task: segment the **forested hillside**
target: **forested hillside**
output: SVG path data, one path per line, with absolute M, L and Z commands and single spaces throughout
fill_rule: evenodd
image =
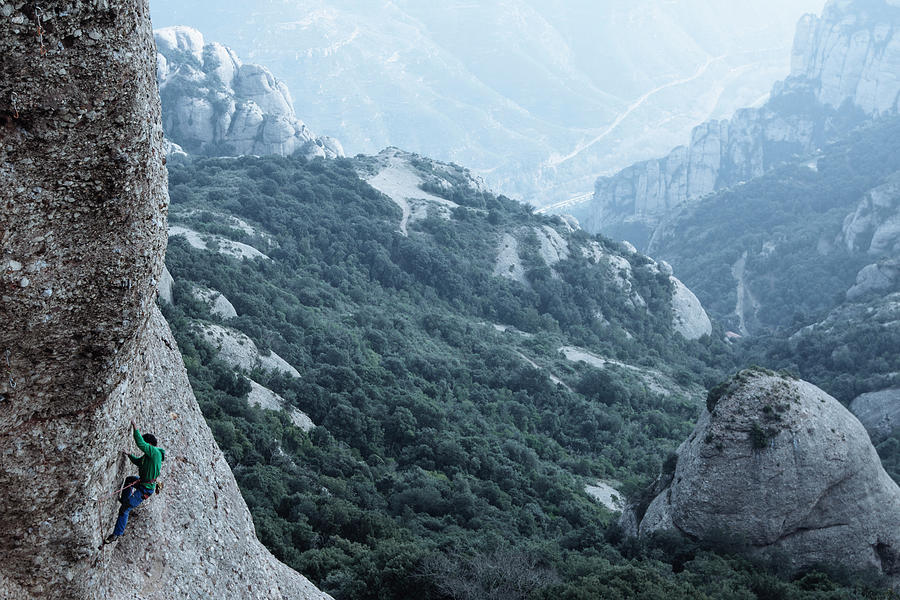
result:
M 655 238 L 654 253 L 675 265 L 706 307 L 730 329 L 759 340 L 742 342 L 758 360 L 770 366 L 791 369 L 848 403 L 858 394 L 892 385 L 900 368 L 896 348 L 900 347 L 900 331 L 877 308 L 899 284 L 888 279 L 868 282 L 863 267 L 891 259 L 894 231 L 891 226 L 898 195 L 891 182 L 900 168 L 900 120 L 893 118 L 875 122 L 810 156 L 746 183 L 715 194 L 681 211 L 661 226 Z M 875 211 L 868 210 L 872 195 L 878 196 Z M 876 232 L 884 243 L 871 244 Z
M 807 573 L 790 582 L 771 569 L 728 554 L 739 548 L 717 545 L 717 552 L 667 535 L 639 543 L 622 535 L 613 512 L 589 497 L 585 487 L 600 481 L 633 498 L 657 476 L 675 446 L 691 431 L 706 391 L 739 361 L 718 332 L 688 342 L 673 326 L 673 282 L 659 264 L 616 243 L 568 229 L 559 219 L 535 216 L 523 205 L 456 180 L 451 168 L 422 159 L 415 162 L 434 204 L 399 231 L 406 212 L 365 182 L 372 159 L 237 158 L 169 161 L 172 229 L 166 263 L 175 281 L 171 302 L 162 302 L 202 408 L 252 510 L 260 539 L 279 557 L 338 598 L 727 598 L 744 597 L 811 598 L 880 597 L 837 574 Z M 316 426 L 308 428 L 288 414 L 254 408 L 246 399 L 261 387 L 290 407 L 304 411 Z M 255 345 L 260 358 L 241 367 L 209 331 L 240 331 L 239 353 Z M 523 277 L 509 276 L 497 263 L 506 235 L 517 241 Z M 549 261 L 545 240 L 556 240 L 551 228 L 568 249 Z

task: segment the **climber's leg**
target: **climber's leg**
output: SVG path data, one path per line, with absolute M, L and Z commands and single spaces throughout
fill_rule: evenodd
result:
M 123 497 L 123 501 L 120 510 L 118 518 L 112 535 L 116 537 L 123 535 L 127 524 L 129 515 L 131 510 L 139 505 L 144 499 L 141 491 L 133 487 L 126 490 L 129 492 L 127 497 Z

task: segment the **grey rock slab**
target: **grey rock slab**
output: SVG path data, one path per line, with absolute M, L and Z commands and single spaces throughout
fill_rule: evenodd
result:
M 679 280 L 673 276 L 669 276 L 674 288 L 672 299 L 673 317 L 673 325 L 676 331 L 681 334 L 687 339 L 694 340 L 711 333 L 712 329 L 711 321 L 696 296 Z
M 164 266 L 157 288 L 160 300 L 173 305 L 173 292 L 174 280 L 167 268 Z
M 880 441 L 890 434 L 900 426 L 900 388 L 890 388 L 882 390 L 861 394 L 850 403 L 850 410 L 860 421 L 865 427 L 874 441 Z
M 796 570 L 819 563 L 843 565 L 852 569 L 873 568 L 900 583 L 900 487 L 886 474 L 863 426 L 844 406 L 810 383 L 748 370 L 738 375 L 710 413 L 705 411 L 691 436 L 678 448 L 676 465 L 670 484 L 652 501 L 640 525 L 641 536 L 660 529 L 676 529 L 697 539 L 714 539 L 725 531 L 733 540 L 746 542 L 753 553 L 780 557 Z

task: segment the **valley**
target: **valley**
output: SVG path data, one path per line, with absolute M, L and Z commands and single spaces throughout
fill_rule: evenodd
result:
M 154 4 L 171 22 L 152 31 L 146 1 L 112 0 L 61 7 L 0 3 L 0 260 L 0 442 L 0 597 L 18 600 L 193 600 L 210 597 L 262 600 L 585 600 L 589 598 L 891 600 L 900 588 L 900 98 L 897 0 L 831 0 L 800 19 L 790 53 L 783 39 L 803 1 L 712 9 L 708 0 L 446 2 L 293 2 Z M 133 466 L 121 450 L 138 424 L 167 450 L 155 494 L 143 497 L 123 537 L 107 536 Z

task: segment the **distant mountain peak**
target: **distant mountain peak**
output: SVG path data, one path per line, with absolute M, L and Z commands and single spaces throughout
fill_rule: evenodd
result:
M 154 31 L 157 47 L 157 76 L 162 102 L 164 131 L 170 140 L 190 153 L 209 155 L 277 154 L 288 155 L 299 151 L 310 157 L 320 156 L 330 158 L 344 155 L 340 142 L 327 136 L 316 136 L 294 113 L 292 96 L 286 85 L 263 66 L 244 62 L 229 48 L 218 42 L 206 43 L 201 32 L 186 26 L 172 26 Z
M 896 0 L 833 0 L 827 4 L 821 16 L 805 15 L 798 23 L 791 58 L 791 76 L 775 84 L 769 101 L 762 107 L 739 109 L 730 120 L 709 121 L 694 128 L 689 142 L 663 157 L 635 163 L 612 176 L 597 178 L 593 199 L 571 210 L 587 230 L 633 240 L 641 249 L 650 252 L 653 246 L 652 231 L 673 209 L 711 193 L 760 176 L 776 165 L 812 153 L 837 133 L 868 118 L 897 113 L 900 100 L 900 34 L 900 2 Z

